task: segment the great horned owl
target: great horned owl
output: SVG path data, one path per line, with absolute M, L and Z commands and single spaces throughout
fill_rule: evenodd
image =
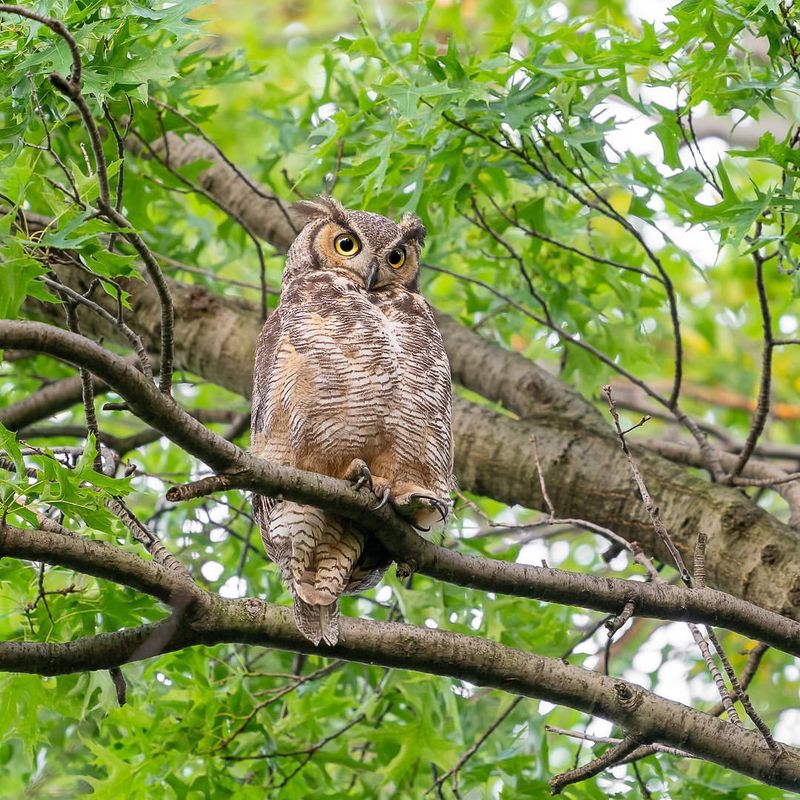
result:
M 380 504 L 387 501 L 419 528 L 426 529 L 449 512 L 452 466 L 450 366 L 430 308 L 418 289 L 419 253 L 426 232 L 418 218 L 407 214 L 399 224 L 374 213 L 346 210 L 329 197 L 293 206 L 307 223 L 288 251 L 279 306 L 263 326 L 255 357 L 251 444 L 252 454 L 274 462 L 372 486 Z M 311 642 L 337 643 L 339 596 L 374 587 L 392 560 L 381 545 L 347 519 L 309 506 L 255 495 L 254 511 L 268 556 L 277 563 L 292 594 L 297 627 Z

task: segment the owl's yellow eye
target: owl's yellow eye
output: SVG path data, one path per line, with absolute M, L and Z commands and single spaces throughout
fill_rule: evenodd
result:
M 358 238 L 352 234 L 344 233 L 336 236 L 334 243 L 335 250 L 341 255 L 348 257 L 354 256 L 360 252 L 361 248 L 361 244 Z
M 389 252 L 387 256 L 387 262 L 393 269 L 399 269 L 405 263 L 406 257 L 405 251 L 402 247 L 398 247 Z

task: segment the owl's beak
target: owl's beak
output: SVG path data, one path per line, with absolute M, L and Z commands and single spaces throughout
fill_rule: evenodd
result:
M 365 282 L 365 287 L 367 291 L 370 291 L 376 279 L 379 267 L 379 263 L 377 258 L 373 258 L 370 264 L 370 270 Z

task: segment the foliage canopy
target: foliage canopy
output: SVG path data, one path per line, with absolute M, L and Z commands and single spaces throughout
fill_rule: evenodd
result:
M 636 2 L 446 2 L 370 4 L 314 0 L 292 4 L 54 0 L 29 6 L 64 22 L 81 51 L 83 94 L 102 133 L 112 188 L 125 181 L 121 208 L 170 276 L 222 295 L 275 307 L 283 257 L 195 188 L 206 161 L 175 168 L 148 156 L 147 147 L 165 134 L 206 132 L 239 167 L 284 198 L 331 192 L 346 205 L 394 215 L 414 210 L 429 229 L 423 291 L 436 307 L 501 345 L 549 367 L 587 397 L 600 401 L 599 385 L 635 377 L 638 401 L 668 417 L 649 421 L 646 436 L 673 436 L 675 406 L 734 443 L 754 428 L 753 399 L 764 384 L 765 349 L 771 370 L 769 440 L 777 448 L 797 439 L 799 375 L 792 345 L 764 342 L 765 309 L 776 338 L 791 339 L 800 324 L 797 90 L 800 76 L 800 12 L 774 0 L 685 0 L 647 19 Z M 249 646 L 190 649 L 124 667 L 130 701 L 120 708 L 108 673 L 0 676 L 0 786 L 4 797 L 161 797 L 168 798 L 421 797 L 503 715 L 503 721 L 457 773 L 461 797 L 545 797 L 550 776 L 571 766 L 580 742 L 546 733 L 544 725 L 579 729 L 587 715 L 447 679 Z M 32 299 L 55 304 L 47 257 L 69 250 L 100 279 L 97 289 L 127 305 L 140 263 L 113 223 L 95 215 L 99 184 L 83 120 L 47 76 L 72 70 L 71 52 L 62 37 L 35 21 L 0 13 L 0 204 L 50 219 L 44 230 L 19 230 L 9 212 L 0 217 L 0 317 L 28 318 Z M 173 506 L 163 499 L 167 487 L 205 475 L 191 456 L 159 437 L 126 453 L 136 473 L 99 474 L 95 443 L 55 458 L 51 449 L 80 445 L 74 434 L 16 434 L 0 429 L 0 448 L 17 470 L 0 470 L 0 502 L 8 522 L 35 527 L 44 506 L 62 512 L 64 526 L 138 553 L 141 549 L 105 501 L 121 496 L 204 586 L 230 598 L 251 595 L 289 602 L 277 572 L 266 560 L 243 492 L 231 491 Z M 460 631 L 591 668 L 603 669 L 602 614 L 391 575 L 367 595 L 345 599 L 342 613 Z M 0 638 L 61 642 L 163 618 L 154 598 L 70 570 L 7 559 L 0 561 Z M 600 538 L 576 527 L 496 533 L 491 525 L 532 523 L 540 514 L 467 493 L 444 538 L 463 552 L 601 574 L 639 575 L 642 569 L 623 555 L 606 564 Z M 681 625 L 638 619 L 611 649 L 610 671 L 701 708 L 717 700 L 712 679 Z M 567 797 L 782 798 L 789 795 L 708 763 L 659 755 L 564 789 Z M 772 651 L 749 689 L 753 702 L 784 739 L 798 744 L 800 671 L 790 656 Z M 174 396 L 221 433 L 248 411 L 246 400 L 190 373 L 178 372 Z M 0 381 L 4 406 L 75 370 L 42 354 L 6 360 Z M 121 412 L 101 411 L 100 431 L 121 440 L 141 432 L 141 422 Z M 747 491 L 782 520 L 790 515 L 784 498 L 756 487 Z M 734 667 L 740 670 L 753 643 L 725 634 Z M 61 427 L 86 425 L 78 405 L 56 418 Z M 458 393 L 491 407 L 492 402 L 459 387 Z

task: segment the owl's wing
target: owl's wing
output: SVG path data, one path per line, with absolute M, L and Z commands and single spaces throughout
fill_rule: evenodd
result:
M 263 327 L 258 340 L 255 356 L 251 416 L 251 442 L 250 449 L 253 455 L 269 457 L 264 452 L 271 425 L 269 410 L 268 395 L 277 351 L 282 332 L 282 315 L 279 307 L 268 318 Z M 270 512 L 275 503 L 274 499 L 254 494 L 252 499 L 254 518 L 264 531 L 269 523 Z
M 262 446 L 270 425 L 267 399 L 279 343 L 282 332 L 282 316 L 280 306 L 268 318 L 263 327 L 258 340 L 255 356 L 253 382 L 251 425 L 251 449 L 258 450 Z

